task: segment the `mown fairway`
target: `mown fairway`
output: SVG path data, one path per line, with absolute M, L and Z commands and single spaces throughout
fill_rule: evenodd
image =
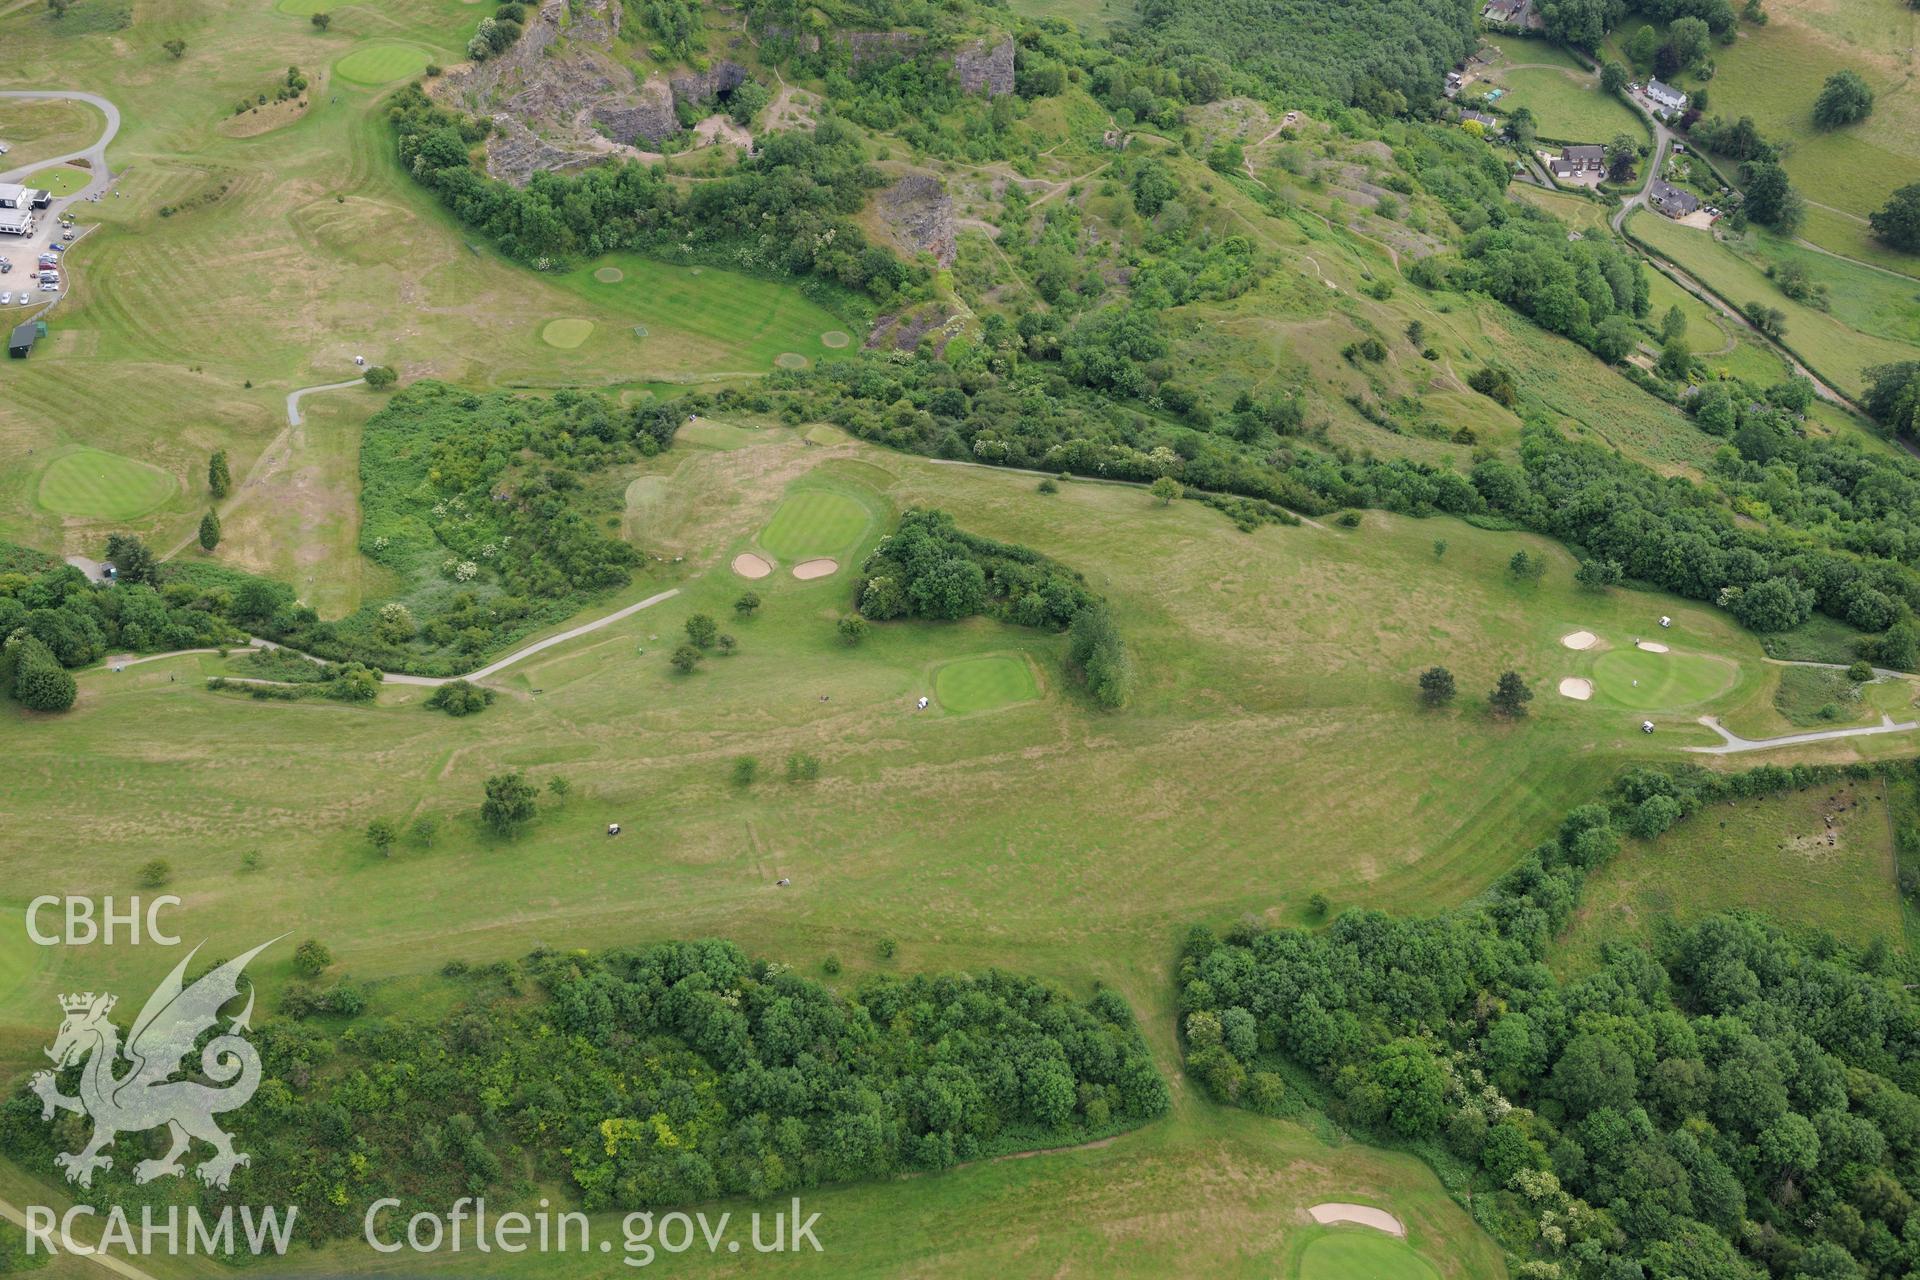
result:
M 41 506 L 59 515 L 108 519 L 129 519 L 143 515 L 165 502 L 175 491 L 175 480 L 165 472 L 124 456 L 91 449 L 81 449 L 63 454 L 48 464 L 40 477 L 38 499 Z
M 282 401 L 292 388 L 354 377 L 353 355 L 395 367 L 405 379 L 433 375 L 464 383 L 632 387 L 770 369 L 782 349 L 833 359 L 819 335 L 858 327 L 785 284 L 681 266 L 632 267 L 620 301 L 506 262 L 461 230 L 394 165 L 378 87 L 355 83 L 348 73 L 381 77 L 396 45 L 452 66 L 484 10 L 455 0 L 401 0 L 377 7 L 199 1 L 140 8 L 124 32 L 53 21 L 43 5 L 0 12 L 0 86 L 97 89 L 110 95 L 124 114 L 121 133 L 109 152 L 120 194 L 79 208 L 80 218 L 109 224 L 71 250 L 72 293 L 50 317 L 52 333 L 27 362 L 9 362 L 0 404 L 0 536 L 52 550 L 99 554 L 106 528 L 47 510 L 37 500 L 43 461 L 74 445 L 95 448 L 157 466 L 174 478 L 173 496 L 125 526 L 164 549 L 190 538 L 204 508 L 206 454 L 227 448 L 241 504 L 256 484 L 284 491 L 331 467 L 330 445 L 311 435 L 292 449 Z M 0 138 L 37 121 L 42 141 L 19 141 L 8 166 L 83 146 L 98 136 L 97 111 L 11 102 L 0 107 Z M 304 111 L 252 136 L 235 136 L 234 104 L 273 92 L 291 63 L 313 77 L 336 66 Z M 359 570 L 332 556 L 310 570 L 329 599 L 350 599 Z M 571 350 L 548 345 L 540 333 L 556 317 L 589 321 L 595 331 Z M 248 563 L 296 553 L 240 544 Z M 329 8 L 333 23 L 323 34 L 307 18 L 313 7 Z M 188 44 L 177 62 L 160 45 L 175 36 Z
M 632 254 L 616 254 L 589 263 L 556 278 L 557 283 L 622 318 L 597 340 L 603 348 L 633 356 L 684 350 L 690 360 L 709 362 L 714 369 L 748 373 L 768 373 L 782 353 L 805 354 L 812 358 L 832 358 L 832 348 L 824 349 L 823 335 L 841 329 L 844 321 L 788 285 L 708 266 L 670 264 Z

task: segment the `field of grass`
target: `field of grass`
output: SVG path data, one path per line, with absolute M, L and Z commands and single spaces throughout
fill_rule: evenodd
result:
M 132 458 L 92 449 L 78 449 L 58 456 L 46 465 L 39 478 L 38 501 L 43 508 L 59 515 L 91 519 L 121 520 L 139 517 L 166 502 L 176 488 L 169 474 Z
M 1856 944 L 1881 936 L 1894 943 L 1903 937 L 1886 798 L 1878 782 L 1825 786 L 1777 797 L 1711 806 L 1651 842 L 1628 839 L 1622 853 L 1587 881 L 1584 904 L 1556 947 L 1555 968 L 1576 973 L 1595 964 L 1601 943 L 1618 938 L 1650 938 L 1657 920 L 1670 919 L 1683 923 L 1715 911 L 1737 907 L 1767 912 L 1785 924 L 1820 927 Z
M 1508 89 L 1496 106 L 1506 113 L 1524 105 L 1534 113 L 1540 138 L 1562 142 L 1604 144 L 1623 133 L 1639 141 L 1651 141 L 1645 120 L 1616 97 L 1602 93 L 1585 73 L 1576 74 L 1545 67 L 1528 67 L 1521 69 L 1495 71 L 1484 84 Z M 1472 88 L 1482 89 L 1481 81 Z
M 65 101 L 0 100 L 0 141 L 10 146 L 9 154 L 0 158 L 0 171 L 11 171 L 37 164 L 49 158 L 83 149 L 98 138 L 104 122 L 98 110 L 84 103 Z
M 90 176 L 82 170 L 63 165 L 39 171 L 25 179 L 24 185 L 46 190 L 55 198 L 64 197 L 84 188 L 90 180 Z
M 1785 340 L 1817 374 L 1851 396 L 1857 396 L 1865 385 L 1863 370 L 1875 365 L 1912 358 L 1914 348 L 1908 343 L 1850 327 L 1841 317 L 1838 301 L 1833 312 L 1823 312 L 1785 297 L 1757 264 L 1719 241 L 1708 231 L 1685 227 L 1656 214 L 1637 211 L 1629 217 L 1628 231 L 1676 263 L 1680 268 L 1739 308 L 1758 301 L 1786 313 Z M 1809 254 L 1809 262 L 1818 279 L 1831 274 L 1830 268 L 1846 268 L 1846 264 Z M 1875 293 L 1904 288 L 1903 282 L 1876 275 Z M 1867 314 L 1864 306 L 1847 305 L 1858 315 Z
M 1920 167 L 1920 96 L 1913 93 L 1914 56 L 1920 33 L 1920 12 L 1867 0 L 1784 0 L 1769 7 L 1770 23 L 1759 28 L 1743 24 L 1736 44 L 1714 51 L 1717 73 L 1710 83 L 1711 110 L 1731 119 L 1750 114 L 1764 135 L 1787 146 L 1785 164 L 1795 185 L 1807 198 L 1861 219 L 1880 208 L 1892 190 L 1913 180 Z M 1844 68 L 1858 71 L 1876 93 L 1875 111 L 1860 124 L 1829 131 L 1815 127 L 1810 110 L 1826 77 Z M 1835 237 L 1835 221 L 1810 221 L 1805 230 L 1810 239 L 1846 253 L 1848 237 Z
M 1040 695 L 1032 670 L 1022 657 L 990 655 L 952 662 L 939 667 L 934 674 L 935 698 L 945 710 L 958 714 L 993 709 L 1033 700 Z
M 760 545 L 777 557 L 790 562 L 815 557 L 843 555 L 873 524 L 869 513 L 855 500 L 835 490 L 809 488 L 797 492 L 782 502 L 759 537 Z
M 1289 1276 L 1294 1280 L 1356 1280 L 1359 1276 L 1371 1280 L 1437 1280 L 1438 1272 L 1405 1241 L 1365 1228 L 1324 1229 L 1307 1240 Z

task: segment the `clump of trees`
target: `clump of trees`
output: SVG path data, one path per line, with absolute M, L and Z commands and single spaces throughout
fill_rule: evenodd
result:
M 1297 1108 L 1292 1079 L 1346 1124 L 1402 1142 L 1432 1145 L 1463 1164 L 1478 1218 L 1526 1263 L 1517 1274 L 1723 1278 L 1902 1275 L 1920 1266 L 1906 1186 L 1920 1173 L 1920 1008 L 1883 944 L 1857 950 L 1823 934 L 1788 933 L 1749 913 L 1726 913 L 1660 932 L 1652 945 L 1609 942 L 1596 971 L 1564 981 L 1545 965 L 1551 941 L 1578 909 L 1584 879 L 1618 852 L 1623 835 L 1652 839 L 1707 805 L 1833 782 L 1840 770 L 1798 765 L 1729 776 L 1695 768 L 1629 771 L 1600 803 L 1580 805 L 1488 893 L 1452 913 L 1416 919 L 1349 909 L 1319 933 L 1242 923 L 1222 937 L 1196 926 L 1180 960 L 1182 1028 L 1189 1074 L 1218 1098 L 1260 1111 Z M 1910 761 L 1877 767 L 1910 779 Z
M 724 942 L 706 941 L 592 953 L 538 951 L 521 963 L 446 966 L 445 1015 L 356 1020 L 363 997 L 303 992 L 254 1028 L 266 1079 L 304 1083 L 249 1119 L 244 1194 L 298 1207 L 297 1234 L 308 1242 L 360 1236 L 365 1204 L 393 1195 L 400 1218 L 474 1194 L 504 1199 L 527 1180 L 570 1187 L 589 1211 L 643 1211 L 731 1196 L 783 1197 L 822 1185 L 943 1170 L 964 1161 L 1106 1137 L 1164 1114 L 1170 1099 L 1124 998 L 1105 990 L 1083 1001 L 1039 980 L 998 972 L 866 979 L 846 995 Z M 22 1089 L 0 1109 L 0 1150 L 43 1166 L 70 1139 L 40 1120 L 39 1101 Z M 130 1160 L 96 1174 L 99 1194 L 137 1199 Z M 227 1195 L 185 1179 L 177 1189 L 216 1214 Z M 299 971 L 318 981 L 333 958 L 309 965 L 303 943 Z M 309 1021 L 318 1012 L 346 1023 Z
M 491 705 L 496 695 L 492 690 L 465 680 L 453 680 L 436 688 L 426 701 L 426 706 L 457 718 L 477 713 Z
M 1057 630 L 1070 624 L 1076 615 L 1097 601 L 1078 576 L 1027 547 L 997 542 L 961 531 L 946 512 L 916 508 L 904 512 L 895 531 L 882 540 L 863 565 L 858 608 L 869 619 L 879 621 L 902 617 L 951 620 L 983 613 L 1020 625 Z

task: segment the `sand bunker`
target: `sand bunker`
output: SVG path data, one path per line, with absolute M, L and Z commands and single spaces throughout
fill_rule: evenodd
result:
M 1559 681 L 1558 691 L 1564 697 L 1583 701 L 1590 700 L 1593 694 L 1593 686 L 1591 681 L 1583 678 L 1569 677 Z
M 761 579 L 771 574 L 773 567 L 770 562 L 760 556 L 750 553 L 743 553 L 733 558 L 732 567 L 734 572 L 748 579 Z
M 1396 1217 L 1379 1208 L 1349 1203 L 1326 1203 L 1312 1206 L 1309 1211 L 1314 1220 L 1320 1224 L 1351 1223 L 1367 1226 L 1403 1238 L 1406 1233 L 1404 1226 Z
M 1597 637 L 1589 631 L 1581 630 L 1569 634 L 1563 637 L 1561 642 L 1566 647 L 1577 650 L 1583 650 L 1591 648 L 1597 642 Z
M 1669 647 L 1664 643 L 1649 641 L 1636 641 L 1636 647 L 1646 652 L 1661 653 L 1670 653 Z
M 792 572 L 795 579 L 808 580 L 821 578 L 835 573 L 839 567 L 836 560 L 829 558 L 817 558 L 804 561 L 794 566 Z

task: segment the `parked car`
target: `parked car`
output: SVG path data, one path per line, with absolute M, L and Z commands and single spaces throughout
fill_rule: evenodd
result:
M 56 242 L 49 246 L 55 253 L 63 253 L 68 246 L 64 244 Z
M 12 295 L 10 291 L 5 292 L 0 292 L 0 306 L 10 305 L 12 301 Z

